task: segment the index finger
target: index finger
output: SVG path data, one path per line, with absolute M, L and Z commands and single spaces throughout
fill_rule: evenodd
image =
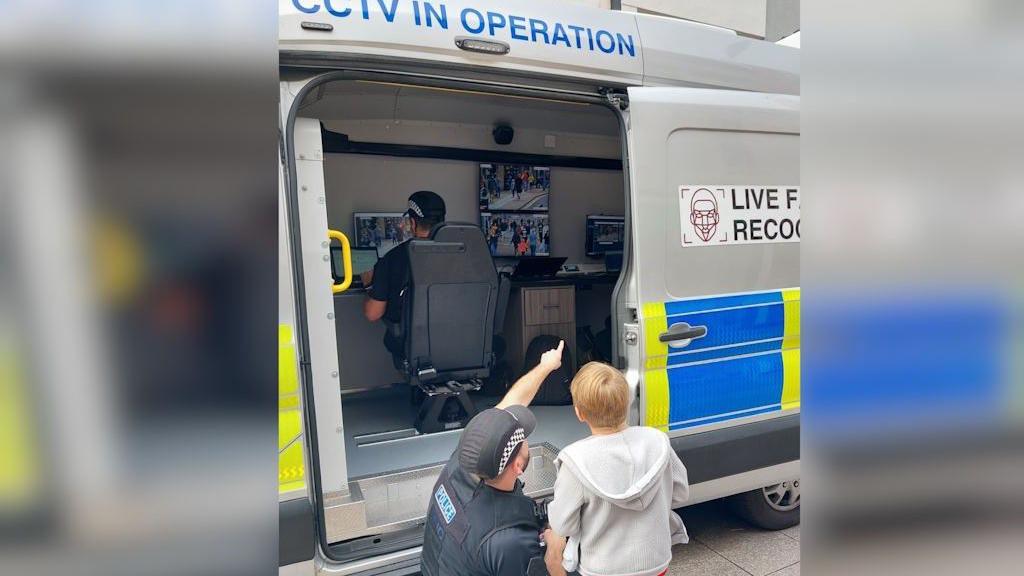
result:
M 559 344 L 557 348 L 557 351 L 561 353 L 563 351 L 564 345 L 564 340 L 560 340 Z

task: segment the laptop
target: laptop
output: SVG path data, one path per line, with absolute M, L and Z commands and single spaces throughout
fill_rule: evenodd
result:
M 352 287 L 357 288 L 363 288 L 359 274 L 362 272 L 373 269 L 379 258 L 376 247 L 351 247 L 350 251 L 353 275 Z M 331 259 L 332 275 L 336 282 L 341 282 L 344 278 L 344 271 L 342 250 L 340 246 L 331 246 Z
M 540 279 L 555 278 L 561 267 L 567 258 L 563 257 L 533 256 L 524 256 L 519 259 L 511 278 L 515 280 L 526 279 Z

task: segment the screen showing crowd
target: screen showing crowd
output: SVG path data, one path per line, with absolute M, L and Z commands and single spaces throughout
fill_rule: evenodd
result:
M 379 256 L 381 257 L 394 247 L 409 238 L 409 234 L 404 223 L 404 213 L 354 213 L 354 227 L 356 238 L 356 245 L 360 247 L 375 247 Z
M 479 190 L 480 211 L 548 212 L 550 183 L 550 168 L 515 164 L 480 164 Z
M 495 257 L 544 256 L 550 256 L 550 228 L 547 214 L 512 213 L 499 213 L 481 212 L 481 225 L 491 253 Z

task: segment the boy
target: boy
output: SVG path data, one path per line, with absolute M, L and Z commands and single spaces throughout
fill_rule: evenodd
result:
M 686 469 L 670 445 L 667 435 L 654 428 L 625 425 L 630 399 L 628 383 L 618 370 L 606 364 L 591 361 L 579 371 L 570 385 L 576 416 L 590 428 L 592 435 L 563 449 L 556 460 L 558 475 L 548 512 L 552 533 L 569 538 L 562 555 L 562 566 L 557 565 L 557 550 L 565 541 L 547 533 L 545 538 L 552 549 L 547 568 L 551 574 L 562 574 L 561 568 L 588 576 L 656 576 L 664 574 L 671 559 L 671 545 L 689 541 L 682 520 L 671 510 L 682 505 L 689 498 Z

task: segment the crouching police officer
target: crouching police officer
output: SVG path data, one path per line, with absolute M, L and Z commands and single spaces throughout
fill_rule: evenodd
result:
M 529 447 L 526 439 L 535 428 L 536 420 L 527 407 L 548 375 L 560 367 L 564 341 L 558 347 L 543 354 L 539 364 L 516 382 L 499 404 L 476 415 L 463 430 L 459 444 L 434 486 L 427 517 L 421 560 L 421 571 L 424 576 L 523 576 L 527 574 L 547 574 L 544 565 L 544 548 L 540 543 L 543 528 L 535 512 L 534 502 L 523 493 L 523 484 L 518 478 L 529 466 Z M 543 538 L 550 539 L 550 530 L 543 530 Z

